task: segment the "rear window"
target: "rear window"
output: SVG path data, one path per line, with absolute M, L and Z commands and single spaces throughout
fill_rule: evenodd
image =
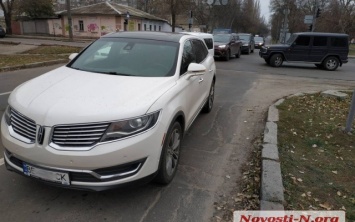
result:
M 348 47 L 348 42 L 347 38 L 341 37 L 332 37 L 331 40 L 331 46 L 336 47 Z
M 323 37 L 319 36 L 315 36 L 313 40 L 313 46 L 326 46 L 327 44 L 327 37 L 321 36 Z
M 209 38 L 205 38 L 204 41 L 206 44 L 208 49 L 213 49 L 213 39 Z
M 295 42 L 297 44 L 295 45 L 302 46 L 308 46 L 310 41 L 310 37 L 308 36 L 298 36 L 298 37 Z

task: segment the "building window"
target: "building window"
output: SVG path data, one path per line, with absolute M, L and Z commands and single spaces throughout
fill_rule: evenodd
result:
M 149 31 L 152 31 L 152 25 L 149 26 Z
M 79 20 L 79 31 L 84 31 L 84 24 L 82 20 Z
M 159 31 L 161 31 L 161 26 L 159 26 Z
M 142 24 L 138 23 L 138 31 L 141 31 L 141 25 Z
M 144 24 L 144 31 L 148 30 L 147 29 L 146 24 Z
M 154 25 L 154 31 L 156 31 L 156 25 Z

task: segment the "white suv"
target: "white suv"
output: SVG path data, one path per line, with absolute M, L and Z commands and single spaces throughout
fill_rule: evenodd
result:
M 5 162 L 8 170 L 55 185 L 81 189 L 102 190 L 135 181 L 149 180 L 154 177 L 158 183 L 167 184 L 171 182 L 176 172 L 180 155 L 180 146 L 183 136 L 201 110 L 210 113 L 213 104 L 216 69 L 213 57 L 208 52 L 206 45 L 200 38 L 185 34 L 149 32 L 118 32 L 101 38 L 86 48 L 78 55 L 70 55 L 72 59 L 70 63 L 27 82 L 16 88 L 9 97 L 9 105 L 1 122 L 1 135 L 5 150 Z

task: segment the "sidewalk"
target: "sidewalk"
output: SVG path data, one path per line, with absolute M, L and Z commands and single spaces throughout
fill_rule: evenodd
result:
M 17 35 L 9 35 L 4 38 L 0 39 L 0 43 L 7 44 L 20 45 L 18 44 L 31 45 L 62 45 L 80 47 L 85 47 L 91 43 L 91 42 L 97 40 L 95 39 L 75 39 L 71 41 L 70 42 L 68 38 L 59 37 L 43 36 L 37 36 Z

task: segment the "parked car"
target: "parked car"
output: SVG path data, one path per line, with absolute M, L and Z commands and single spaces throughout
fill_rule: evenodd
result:
M 208 49 L 209 53 L 213 56 L 214 56 L 214 42 L 213 35 L 208 33 L 198 32 L 181 32 L 183 33 L 192 35 L 197 36 L 203 39 Z
M 1 121 L 1 138 L 5 148 L 4 157 L 7 169 L 18 173 L 24 176 L 43 181 L 49 184 L 68 188 L 87 189 L 98 191 L 128 183 L 148 181 L 153 178 L 161 184 L 167 184 L 172 181 L 177 170 L 180 157 L 181 141 L 200 111 L 208 113 L 212 110 L 214 99 L 216 72 L 215 62 L 203 41 L 196 36 L 178 33 L 142 32 L 120 32 L 106 35 L 95 42 L 78 54 L 72 54 L 68 64 L 22 84 L 13 91 L 8 100 L 9 104 Z
M 348 57 L 349 47 L 348 40 L 349 38 L 347 34 L 331 33 L 307 32 L 299 33 L 292 34 L 286 44 L 265 46 L 259 51 L 259 55 L 264 59 L 266 63 L 274 67 L 280 67 L 283 63 L 283 61 L 290 62 L 314 63 L 316 67 L 325 69 L 331 71 L 333 71 L 343 64 L 348 62 Z
M 239 39 L 239 37 L 235 34 L 215 34 L 214 36 L 213 34 L 214 40 L 214 56 L 224 58 L 227 62 L 230 58 L 230 57 L 234 56 L 237 58 L 239 58 L 241 54 L 241 49 L 242 43 Z
M 239 33 L 237 34 L 242 42 L 242 52 L 248 54 L 253 53 L 255 48 L 254 36 L 251 34 L 243 33 Z
M 254 38 L 255 43 L 255 47 L 256 49 L 260 49 L 263 48 L 261 47 L 265 45 L 265 41 L 264 37 L 256 36 Z
M 1 38 L 5 37 L 6 33 L 5 29 L 0 25 L 0 38 Z

